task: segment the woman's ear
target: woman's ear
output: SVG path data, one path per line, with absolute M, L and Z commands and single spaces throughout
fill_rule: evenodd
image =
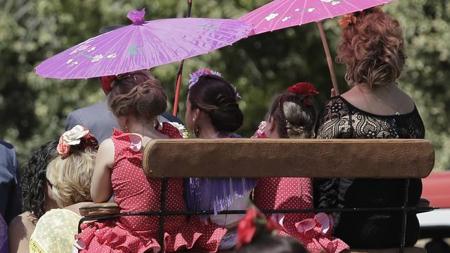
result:
M 197 108 L 193 110 L 192 113 L 192 120 L 194 124 L 198 122 L 199 121 L 201 112 L 199 108 Z

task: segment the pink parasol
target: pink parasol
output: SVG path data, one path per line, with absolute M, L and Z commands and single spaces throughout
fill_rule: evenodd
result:
M 36 73 L 43 77 L 61 79 L 82 79 L 113 75 L 149 68 L 178 61 L 210 52 L 214 50 L 231 44 L 249 35 L 252 31 L 252 27 L 238 20 L 220 19 L 184 18 L 144 21 L 145 10 L 129 12 L 127 16 L 133 24 L 93 37 L 46 60 L 36 67 Z
M 350 13 L 359 11 L 376 6 L 391 2 L 393 0 L 275 0 L 242 16 L 239 20 L 243 21 L 254 26 L 255 34 L 259 34 L 280 29 L 306 24 L 312 22 L 317 22 L 327 58 L 334 89 L 338 93 L 337 84 L 332 64 L 332 61 L 322 25 L 319 21 Z

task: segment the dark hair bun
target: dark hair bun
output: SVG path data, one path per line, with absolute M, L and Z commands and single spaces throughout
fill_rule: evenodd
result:
M 217 130 L 221 132 L 233 132 L 239 129 L 243 122 L 243 114 L 239 107 L 237 103 L 230 103 L 219 107 L 218 109 L 211 111 L 209 115 L 210 115 L 212 123 Z

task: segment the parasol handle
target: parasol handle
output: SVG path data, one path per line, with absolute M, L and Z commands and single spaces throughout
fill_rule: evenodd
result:
M 333 62 L 331 55 L 326 37 L 322 23 L 320 21 L 316 23 L 319 30 L 320 35 L 323 46 L 326 56 L 328 66 L 331 78 L 332 84 L 333 87 L 336 95 L 340 94 L 334 69 Z
M 182 60 L 179 66 L 179 67 L 176 80 L 176 84 L 174 100 L 173 109 L 172 115 L 175 117 L 177 116 L 178 110 L 179 99 L 182 81 L 182 77 L 184 60 Z M 187 0 L 188 6 L 188 8 L 187 17 L 191 17 L 192 4 L 192 0 Z
M 179 67 L 176 80 L 176 84 L 174 100 L 173 110 L 172 114 L 175 118 L 177 116 L 178 110 L 179 98 L 181 87 L 182 82 L 182 78 L 183 66 L 184 60 L 182 60 L 179 66 Z
M 187 17 L 191 17 L 192 4 L 192 0 L 187 0 L 188 4 L 188 10 Z

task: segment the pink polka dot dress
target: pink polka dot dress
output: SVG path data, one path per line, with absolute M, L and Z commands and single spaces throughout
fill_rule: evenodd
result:
M 331 235 L 332 231 L 332 220 L 327 214 L 321 213 L 314 215 L 314 213 L 292 213 L 287 214 L 272 214 L 270 217 L 278 222 L 284 230 L 282 234 L 291 236 L 298 239 L 307 249 L 310 253 L 337 253 L 349 249 L 349 246 L 339 239 L 333 239 Z M 313 207 L 312 183 L 310 178 L 261 178 L 258 182 L 255 188 L 254 195 L 254 202 L 257 207 L 261 209 L 277 210 L 278 209 L 309 209 Z M 264 138 L 261 135 L 256 138 Z
M 216 252 L 222 238 L 227 230 L 213 225 L 206 225 L 195 219 L 184 216 L 167 216 L 164 220 L 164 249 L 158 241 L 159 223 L 159 216 L 123 216 L 117 219 L 104 222 L 83 223 L 82 232 L 78 236 L 78 242 L 83 248 L 80 252 L 108 253 L 113 252 L 122 253 L 131 252 L 135 253 L 148 252 L 174 252 L 189 249 L 194 249 L 198 252 Z M 133 146 L 135 135 L 125 133 L 115 130 L 112 137 L 115 149 L 115 156 L 111 179 L 115 202 L 119 205 L 121 212 L 156 211 L 160 209 L 161 198 L 160 197 L 162 180 L 154 178 L 147 178 L 142 169 L 142 162 L 143 156 L 142 149 L 136 150 Z M 168 179 L 166 210 L 173 211 L 186 210 L 183 198 L 183 184 L 182 179 Z M 172 137 L 173 132 L 167 134 Z M 170 131 L 174 130 L 166 126 Z

